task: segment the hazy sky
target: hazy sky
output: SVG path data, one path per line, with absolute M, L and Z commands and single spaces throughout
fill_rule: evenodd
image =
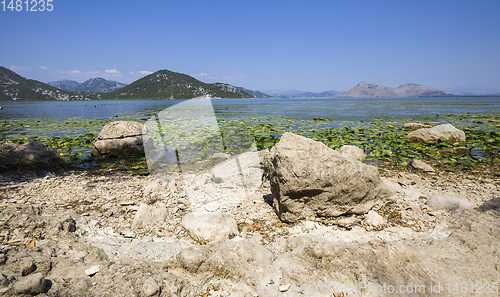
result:
M 363 81 L 395 87 L 407 82 L 413 82 L 449 92 L 500 92 L 500 0 L 484 1 L 427 1 L 423 0 L 371 1 L 309 1 L 239 0 L 223 1 L 99 0 L 53 0 L 53 12 L 13 12 L 0 6 L 0 65 L 12 69 L 23 76 L 45 82 L 63 79 L 71 79 L 81 82 L 94 76 L 128 83 L 157 70 L 166 69 L 191 75 L 205 82 L 219 81 L 256 90 L 295 89 L 307 91 L 346 90 Z

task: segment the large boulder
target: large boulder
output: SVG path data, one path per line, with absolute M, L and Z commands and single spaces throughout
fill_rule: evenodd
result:
M 444 124 L 429 128 L 425 128 L 410 132 L 406 137 L 406 139 L 413 142 L 417 142 L 424 143 L 430 141 L 438 143 L 441 137 L 445 137 L 444 138 L 448 144 L 453 144 L 457 142 L 462 146 L 466 146 L 466 138 L 464 132 L 456 128 L 450 124 Z
M 0 144 L 0 168 L 30 167 L 43 167 L 59 165 L 61 160 L 63 160 L 61 156 L 54 148 L 50 148 L 39 142 L 31 141 L 24 144 L 4 143 Z
M 392 192 L 381 179 L 376 168 L 345 156 L 319 142 L 288 132 L 283 134 L 279 143 L 272 148 L 265 167 L 270 179 L 271 189 L 273 196 L 273 206 L 280 219 L 285 222 L 294 222 L 306 217 L 323 216 L 329 217 L 352 213 L 361 214 L 366 213 L 376 205 L 380 206 L 392 202 Z
M 144 155 L 144 144 L 148 139 L 149 134 L 145 126 L 140 123 L 129 121 L 116 121 L 110 123 L 103 127 L 103 128 L 94 142 L 94 147 L 91 152 L 92 156 L 121 156 L 125 157 L 132 156 L 140 156 Z M 146 139 L 143 140 L 143 135 L 144 134 Z

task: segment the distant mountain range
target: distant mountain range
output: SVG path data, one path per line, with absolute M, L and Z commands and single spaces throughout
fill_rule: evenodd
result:
M 256 98 L 270 98 L 272 97 L 262 92 L 258 91 L 256 91 L 248 89 L 241 87 L 239 87 L 237 88 L 255 97 Z
M 407 83 L 396 88 L 393 88 L 382 85 L 378 85 L 366 82 L 362 82 L 345 92 L 335 94 L 334 97 L 339 98 L 399 98 L 424 97 L 454 96 L 444 92 L 413 83 Z
M 61 100 L 87 100 L 96 98 L 92 94 L 80 93 L 76 93 L 63 90 L 57 88 L 35 80 L 27 79 L 8 69 L 0 66 L 0 101 L 14 101 L 18 100 L 27 101 Z
M 27 79 L 8 69 L 0 66 L 0 101 L 32 101 L 55 100 L 86 100 L 109 99 L 161 99 L 165 100 L 174 99 L 189 99 L 202 96 L 205 98 L 253 98 L 253 96 L 231 85 L 224 83 L 219 83 L 207 84 L 187 75 L 166 70 L 161 70 L 140 79 L 128 85 L 107 93 L 91 92 L 93 93 L 68 91 L 34 80 Z M 78 85 L 75 90 L 81 87 L 90 89 L 103 91 L 117 86 L 116 82 L 109 81 L 99 78 L 91 79 L 82 84 Z M 53 82 L 60 87 L 74 86 L 77 82 L 64 80 L 57 82 Z
M 116 81 L 107 80 L 103 78 L 97 77 L 99 78 L 93 78 L 81 83 L 71 80 L 63 80 L 59 81 L 49 82 L 46 84 L 68 91 L 76 92 L 99 93 L 108 93 L 116 90 L 127 85 Z
M 35 80 L 27 79 L 8 69 L 0 66 L 0 101 L 82 100 L 117 99 L 159 99 L 163 100 L 178 99 L 189 99 L 197 97 L 210 98 L 283 98 L 293 97 L 302 98 L 401 98 L 424 97 L 457 96 L 410 82 L 395 88 L 366 82 L 362 82 L 345 92 L 339 92 L 332 90 L 318 93 L 295 90 L 286 90 L 256 91 L 223 83 L 204 83 L 188 75 L 165 70 L 161 70 L 140 79 L 128 85 L 119 82 L 106 80 L 102 78 L 96 78 L 90 79 L 81 84 L 71 80 L 64 80 L 52 82 L 46 84 Z M 499 96 L 500 94 L 492 94 L 488 96 Z

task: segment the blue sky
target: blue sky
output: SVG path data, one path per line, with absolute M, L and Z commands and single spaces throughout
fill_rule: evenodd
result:
M 396 87 L 409 81 L 450 92 L 500 92 L 500 1 L 427 1 L 423 0 L 375 1 L 275 1 L 239 0 L 225 1 L 166 1 L 154 0 L 136 1 L 52 0 L 54 8 L 52 12 L 0 11 L 0 65 L 9 68 L 26 77 L 46 82 L 63 79 L 71 79 L 81 82 L 89 78 L 98 77 L 129 83 L 149 73 L 162 69 L 189 74 L 205 82 L 219 81 L 256 90 L 295 89 L 307 91 L 346 90 L 363 81 Z

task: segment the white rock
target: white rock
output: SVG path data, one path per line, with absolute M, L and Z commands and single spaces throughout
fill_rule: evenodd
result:
M 149 278 L 144 282 L 143 287 L 143 291 L 144 295 L 148 296 L 152 296 L 157 295 L 160 290 L 160 287 L 154 278 Z
M 316 229 L 317 225 L 318 224 L 312 221 L 302 221 L 300 224 L 300 226 L 305 233 L 305 231 L 309 231 L 315 229 Z
M 367 214 L 365 220 L 364 219 L 365 224 L 373 226 L 378 226 L 382 224 L 386 223 L 386 222 L 385 218 L 384 218 L 376 212 L 372 210 L 370 210 Z
M 416 169 L 422 170 L 425 172 L 435 172 L 434 168 L 430 165 L 421 160 L 412 160 L 411 165 Z
M 450 124 L 443 124 L 431 128 L 427 128 L 419 129 L 415 131 L 409 133 L 406 137 L 406 139 L 413 142 L 417 142 L 424 143 L 430 141 L 438 143 L 441 137 L 445 137 L 447 144 L 453 144 L 457 142 L 462 146 L 466 146 L 466 137 L 464 132 L 456 128 Z
M 470 209 L 475 206 L 465 197 L 453 192 L 447 192 L 443 194 L 438 196 L 432 196 L 427 200 L 426 204 L 434 210 L 444 209 L 452 212 L 458 209 Z
M 238 232 L 236 221 L 230 215 L 217 212 L 192 212 L 183 217 L 181 224 L 189 233 L 192 238 L 200 243 L 204 244 L 208 242 L 222 240 L 226 239 L 231 234 L 237 234 Z
M 153 224 L 158 222 L 163 221 L 167 218 L 168 214 L 168 210 L 164 207 L 156 208 L 149 206 L 146 204 L 142 203 L 139 207 L 135 216 L 132 224 L 132 228 L 135 229 L 142 225 Z
M 289 291 L 287 290 L 291 287 L 290 286 L 289 284 L 285 285 L 281 285 L 279 286 L 279 290 L 280 292 L 284 292 Z
M 91 267 L 90 268 L 85 270 L 85 272 L 88 276 L 92 276 L 96 274 L 98 272 L 99 272 L 100 265 L 96 265 Z
M 252 189 L 257 189 L 261 186 L 262 180 L 262 175 L 263 171 L 260 164 L 259 152 L 248 152 L 246 153 L 240 154 L 215 166 L 212 170 L 213 180 L 226 186 L 231 186 Z
M 125 238 L 134 238 L 136 237 L 136 233 L 135 232 L 128 229 L 124 229 L 121 233 Z

